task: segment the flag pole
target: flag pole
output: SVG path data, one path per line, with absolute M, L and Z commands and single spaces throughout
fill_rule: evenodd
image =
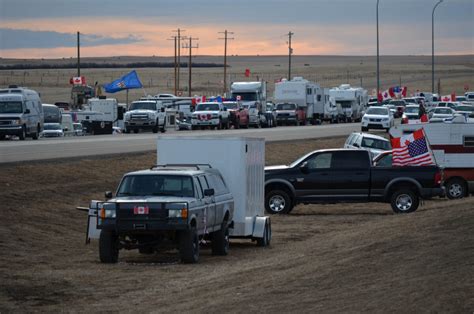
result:
M 423 134 L 424 137 L 427 144 L 427 147 L 433 157 L 433 159 L 436 165 L 438 165 L 438 163 L 436 159 L 435 155 L 432 149 L 431 150 L 431 145 L 425 131 L 423 126 L 421 126 L 421 127 Z
M 129 96 L 128 98 L 129 94 L 129 90 L 127 87 L 126 92 L 126 105 L 128 109 L 128 102 Z

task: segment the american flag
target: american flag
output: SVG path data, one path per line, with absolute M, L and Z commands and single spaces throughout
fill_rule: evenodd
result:
M 403 136 L 399 138 L 394 138 L 391 140 L 392 148 L 392 166 L 413 166 L 436 165 L 432 154 L 429 149 L 423 129 L 419 129 L 411 134 Z

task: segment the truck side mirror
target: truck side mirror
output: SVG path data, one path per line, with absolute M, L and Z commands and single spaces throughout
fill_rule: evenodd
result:
M 163 106 L 160 111 L 163 112 L 165 112 L 165 108 Z
M 210 188 L 212 189 L 205 189 L 204 192 L 204 196 L 205 196 L 209 197 L 214 195 L 215 193 L 214 189 Z
M 360 147 L 358 143 L 357 143 L 355 143 L 351 144 L 355 147 L 361 148 Z
M 112 192 L 110 191 L 106 191 L 104 194 L 104 195 L 107 200 L 112 198 L 113 196 Z

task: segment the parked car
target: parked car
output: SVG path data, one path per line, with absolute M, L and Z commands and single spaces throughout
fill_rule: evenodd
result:
M 265 108 L 265 116 L 266 120 L 264 124 L 264 127 L 276 127 L 277 125 L 277 120 L 276 105 L 271 102 L 267 102 Z
M 229 112 L 222 103 L 216 102 L 205 102 L 197 105 L 194 112 L 192 114 L 192 129 L 202 128 L 207 127 L 222 129 L 229 129 L 230 125 L 230 116 Z
M 453 118 L 454 116 L 455 111 L 452 109 L 448 107 L 436 107 L 438 108 L 434 108 L 429 114 L 430 118 L 430 121 L 439 121 L 448 118 Z
M 234 128 L 235 129 L 239 129 L 240 127 L 247 128 L 249 127 L 249 115 L 248 110 L 244 108 L 240 102 L 236 101 L 227 101 L 223 102 L 223 104 L 227 109 L 229 111 L 230 117 L 230 123 Z
M 420 106 L 418 105 L 411 104 L 406 106 L 403 114 L 401 123 L 403 124 L 407 124 L 409 120 L 418 120 L 420 117 L 419 118 Z
M 408 104 L 406 105 L 410 104 L 419 105 L 418 101 L 416 97 L 407 97 L 402 99 Z
M 43 128 L 43 130 L 40 135 L 42 136 L 40 137 L 62 137 L 64 136 L 64 132 L 62 128 L 61 124 L 57 123 L 44 123 Z
M 454 102 L 438 102 L 436 106 L 437 108 L 440 107 L 447 107 L 455 110 L 456 108 L 459 104 L 460 103 Z
M 83 127 L 81 123 L 73 123 L 74 135 L 77 136 L 84 136 L 85 134 Z
M 277 125 L 286 125 L 290 124 L 297 125 L 304 124 L 305 120 L 305 115 L 304 111 L 299 108 L 297 104 L 293 103 L 280 103 L 276 105 L 276 111 Z
M 379 202 L 390 203 L 393 211 L 397 213 L 409 213 L 415 211 L 418 207 L 421 199 L 428 199 L 432 197 L 445 195 L 442 185 L 442 175 L 440 169 L 436 166 L 402 167 L 377 167 L 372 165 L 372 160 L 368 151 L 348 149 L 329 149 L 315 151 L 303 156 L 288 166 L 271 166 L 265 168 L 265 207 L 268 213 L 276 214 L 281 213 L 288 214 L 297 204 L 355 202 L 353 203 Z
M 459 103 L 467 101 L 466 97 L 464 96 L 456 96 L 455 98 L 456 102 L 461 102 Z
M 362 118 L 361 127 L 362 132 L 370 130 L 371 129 L 385 129 L 388 133 L 388 131 L 394 124 L 394 116 L 387 107 L 383 106 L 372 106 L 374 107 L 369 107 Z
M 467 116 L 471 118 L 474 118 L 474 105 L 464 105 L 464 104 L 456 107 L 456 109 L 455 113 L 458 114 L 462 114 Z
M 100 229 L 99 250 L 100 261 L 104 263 L 117 263 L 120 249 L 138 249 L 141 254 L 151 254 L 159 249 L 178 248 L 181 261 L 185 263 L 197 263 L 199 259 L 199 247 L 201 238 L 211 242 L 212 252 L 216 255 L 227 255 L 229 247 L 229 225 L 233 220 L 234 200 L 219 171 L 208 166 L 193 165 L 177 166 L 156 166 L 148 170 L 138 171 L 125 174 L 120 183 L 114 197 L 111 191 L 105 193 L 106 201 L 97 203 L 98 217 L 97 228 Z
M 386 104 L 382 106 L 385 107 L 389 109 L 392 114 L 394 118 L 397 118 L 401 116 L 401 115 L 397 109 L 398 108 L 394 105 L 390 104 Z
M 345 143 L 343 148 L 349 148 L 364 149 L 370 151 L 372 158 L 383 152 L 391 149 L 391 145 L 389 140 L 385 138 L 380 136 L 367 133 L 361 133 L 355 132 L 350 134 Z

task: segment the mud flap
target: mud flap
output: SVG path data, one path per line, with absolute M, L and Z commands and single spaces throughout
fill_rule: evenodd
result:
M 86 244 L 90 244 L 90 239 L 99 239 L 101 230 L 97 229 L 98 202 L 99 203 L 101 201 L 91 201 L 88 212 L 87 227 Z

